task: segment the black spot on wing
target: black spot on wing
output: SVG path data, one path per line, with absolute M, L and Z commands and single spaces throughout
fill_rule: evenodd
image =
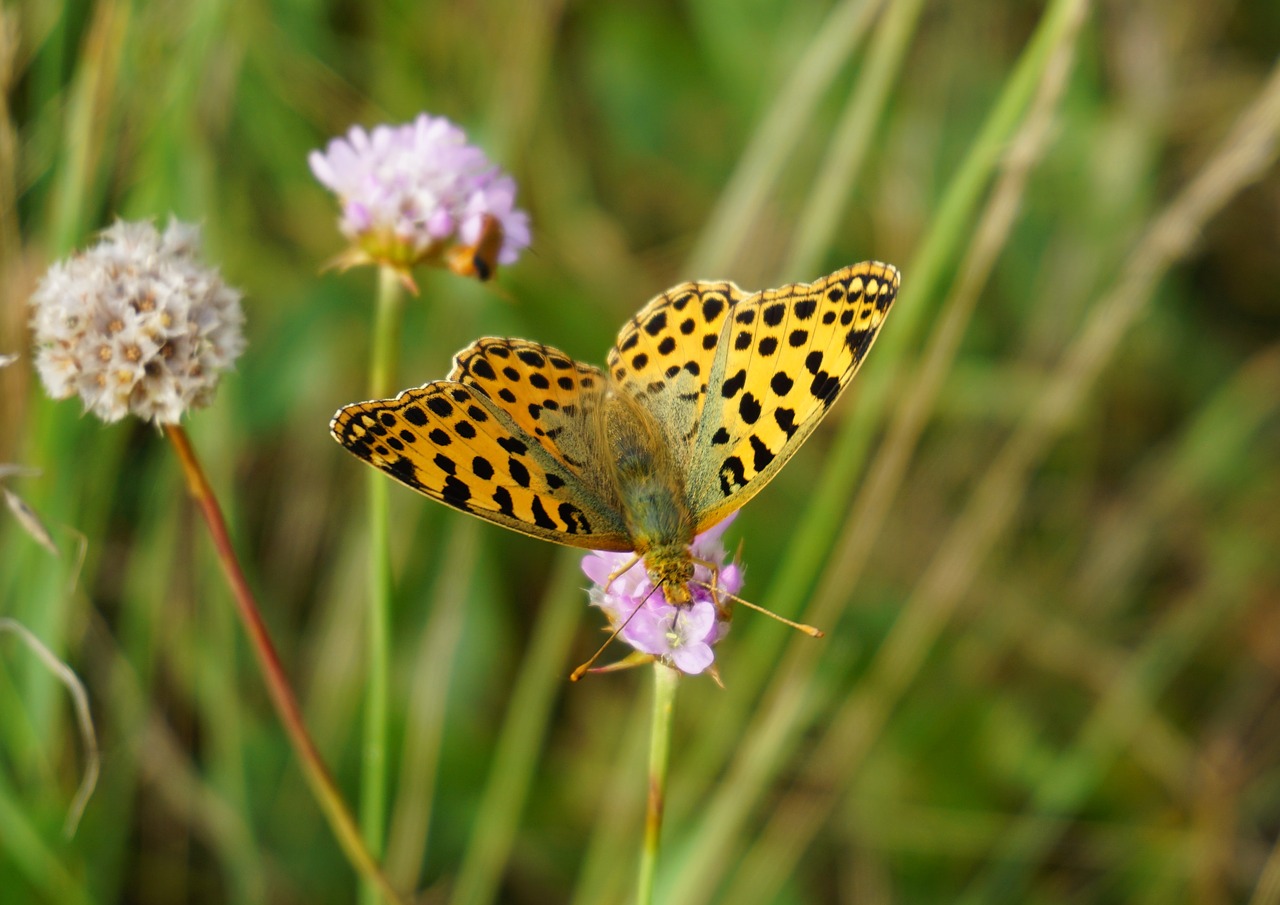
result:
M 745 386 L 746 374 L 745 369 L 741 369 L 734 375 L 723 382 L 722 389 L 722 396 L 727 399 L 731 399 Z
M 591 527 L 583 512 L 577 507 L 567 502 L 562 502 L 558 508 L 558 512 L 567 532 L 572 534 L 581 533 L 590 533 Z
M 418 476 L 416 467 L 408 458 L 401 456 L 387 465 L 386 471 L 400 481 L 411 487 L 421 490 L 423 486 Z
M 839 379 L 823 370 L 815 375 L 810 387 L 811 394 L 826 406 L 830 406 L 839 390 Z
M 441 494 L 441 500 L 460 509 L 469 510 L 467 503 L 471 496 L 471 491 L 464 482 L 451 475 L 445 481 Z
M 746 480 L 744 466 L 742 460 L 737 456 L 731 456 L 723 462 L 719 471 L 722 492 L 725 497 L 729 496 L 737 489 L 746 485 Z
M 874 331 L 870 329 L 863 329 L 851 328 L 846 335 L 844 342 L 846 347 L 854 353 L 855 361 L 860 360 L 865 353 L 874 335 Z
M 504 487 L 497 487 L 494 491 L 492 495 L 493 500 L 498 506 L 501 513 L 511 518 L 516 518 L 513 501 L 510 492 Z
M 753 450 L 753 466 L 756 473 L 758 474 L 763 471 L 770 463 L 774 459 L 775 455 L 761 439 L 757 435 L 752 435 L 749 440 Z
M 550 530 L 556 530 L 558 527 L 548 514 L 543 506 L 539 497 L 535 496 L 532 498 L 531 509 L 534 519 L 534 523 L 540 527 Z
M 798 427 L 795 421 L 795 410 L 790 408 L 780 408 L 775 411 L 774 415 L 775 421 L 779 427 L 784 431 L 789 439 L 793 436 Z
M 508 458 L 508 471 L 516 483 L 520 486 L 526 488 L 530 487 L 531 481 L 530 474 L 525 464 L 513 457 Z

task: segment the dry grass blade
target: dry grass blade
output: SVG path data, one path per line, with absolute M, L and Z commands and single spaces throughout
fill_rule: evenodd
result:
M 60 555 L 57 547 L 49 531 L 33 508 L 15 493 L 6 487 L 0 488 L 3 494 L 6 504 L 11 512 L 29 536 L 56 557 Z
M 71 804 L 64 825 L 64 834 L 68 839 L 73 837 L 87 803 L 96 786 L 100 770 L 100 759 L 97 741 L 85 687 L 75 672 L 22 624 L 10 618 L 0 618 L 0 633 L 7 632 L 15 634 L 40 660 L 45 666 L 67 689 L 73 700 L 77 722 L 84 750 L 85 767 L 79 786 Z

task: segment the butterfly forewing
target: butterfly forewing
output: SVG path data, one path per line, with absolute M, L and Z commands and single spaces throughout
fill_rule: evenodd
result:
M 612 504 L 602 499 L 576 473 L 477 388 L 446 380 L 403 392 L 393 400 L 379 400 L 345 406 L 331 422 L 331 433 L 348 450 L 412 489 L 477 516 L 520 532 L 567 545 L 599 550 L 628 550 L 633 548 L 621 515 Z
M 896 295 L 900 277 L 892 265 L 864 261 L 809 284 L 795 284 L 755 294 L 735 305 L 723 328 L 697 430 L 696 452 L 687 483 L 690 505 L 701 531 L 721 520 L 760 491 L 805 440 L 851 380 L 873 342 Z

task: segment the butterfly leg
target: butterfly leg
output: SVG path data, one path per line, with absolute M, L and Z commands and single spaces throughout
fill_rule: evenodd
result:
M 642 558 L 639 554 L 635 555 L 622 566 L 609 575 L 603 589 L 606 594 L 614 580 L 615 580 L 635 566 Z

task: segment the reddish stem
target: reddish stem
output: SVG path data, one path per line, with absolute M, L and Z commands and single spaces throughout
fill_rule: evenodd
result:
M 199 506 L 209 529 L 217 555 L 234 597 L 240 617 L 249 636 L 273 704 L 301 764 L 307 781 L 347 858 L 360 874 L 376 884 L 386 901 L 402 905 L 404 900 L 398 895 L 365 845 L 355 822 L 305 725 L 300 708 L 261 616 L 259 608 L 235 554 L 220 507 L 182 427 L 175 424 L 164 428 L 180 459 L 190 494 Z

